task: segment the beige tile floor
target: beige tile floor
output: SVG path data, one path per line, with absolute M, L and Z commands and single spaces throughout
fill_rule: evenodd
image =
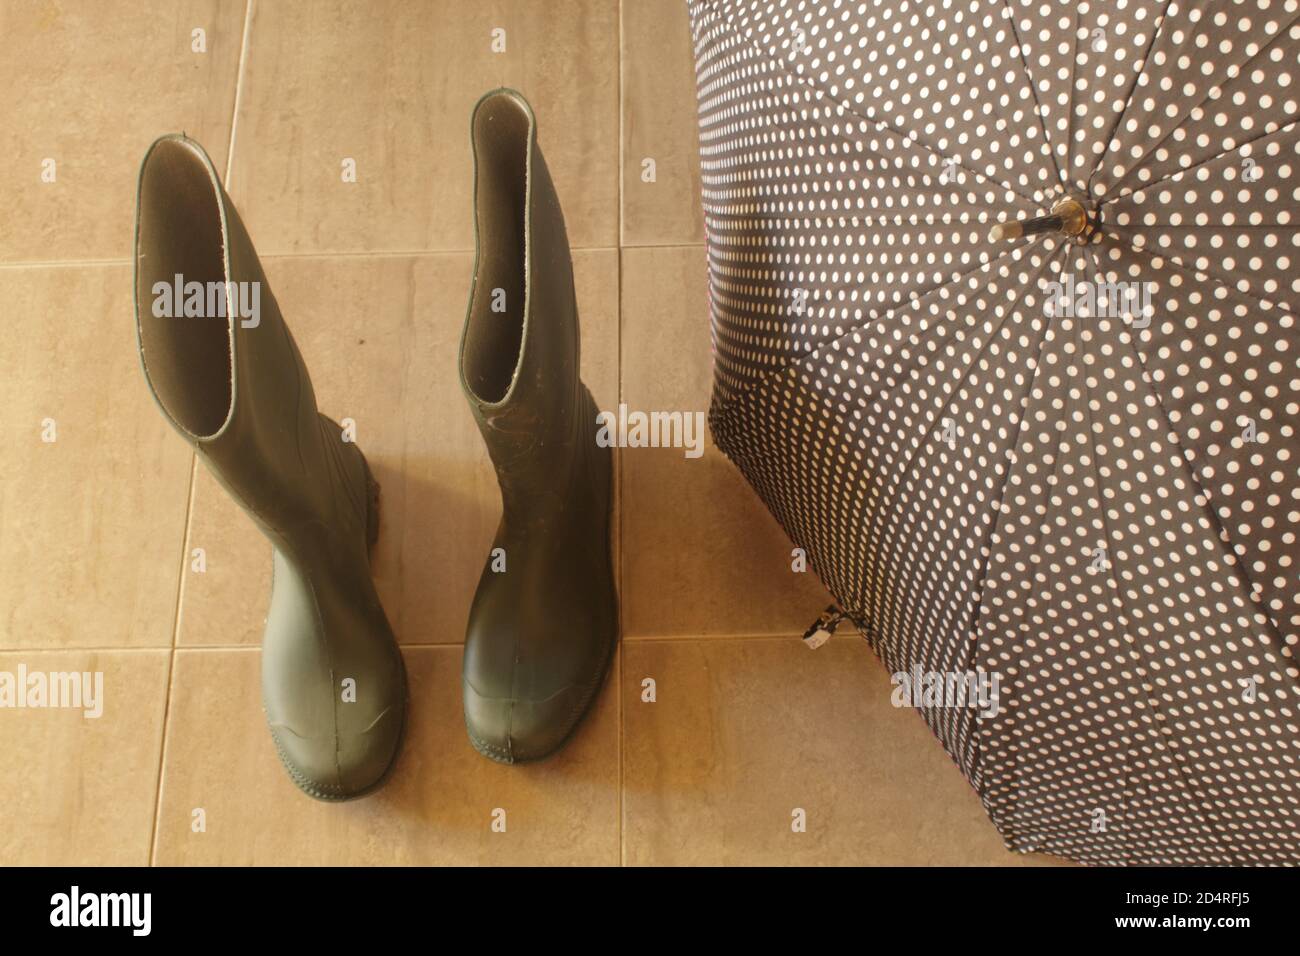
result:
M 713 449 L 690 461 L 678 450 L 628 450 L 620 456 L 619 553 L 625 642 L 594 711 L 564 753 L 541 765 L 507 768 L 479 759 L 465 739 L 459 711 L 460 643 L 470 595 L 500 508 L 493 477 L 456 383 L 454 358 L 472 260 L 467 119 L 476 96 L 499 83 L 515 85 L 531 98 L 569 225 L 583 325 L 583 372 L 602 407 L 705 410 L 709 386 L 706 267 L 700 210 L 690 36 L 680 0 L 526 0 L 345 3 L 340 0 L 184 0 L 172 3 L 0 0 L 0 296 L 6 328 L 0 352 L 0 669 L 103 671 L 106 711 L 97 721 L 65 710 L 0 710 L 0 863 L 1014 864 L 1033 861 L 1006 853 L 970 788 L 914 713 L 890 707 L 888 677 L 864 644 L 848 636 L 810 653 L 797 636 L 829 599 L 814 579 L 790 571 L 790 545 L 732 467 Z M 155 135 L 183 128 L 217 158 L 305 356 L 324 412 L 352 419 L 384 491 L 376 577 L 407 657 L 414 700 L 405 752 L 388 787 L 372 798 L 336 807 L 302 797 L 280 770 L 259 710 L 257 647 L 268 589 L 269 548 L 152 408 L 133 353 L 129 258 L 136 164 Z M 343 160 L 356 160 L 358 182 L 341 182 Z M 505 30 L 506 52 L 491 51 L 493 30 Z M 790 827 L 802 809 L 807 832 Z

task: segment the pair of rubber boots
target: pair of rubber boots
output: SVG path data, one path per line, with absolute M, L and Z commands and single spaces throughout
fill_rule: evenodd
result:
M 377 485 L 359 448 L 337 424 L 319 413 L 308 372 L 268 285 L 251 241 L 203 148 L 182 135 L 155 141 L 143 161 L 137 202 L 136 301 L 138 343 L 145 377 L 161 410 L 274 545 L 272 592 L 262 647 L 263 702 L 276 749 L 295 783 L 314 798 L 337 800 L 359 796 L 381 784 L 398 757 L 407 711 L 407 687 L 401 654 L 371 579 L 370 553 L 379 532 Z M 477 256 L 458 362 L 461 383 L 499 479 L 504 513 L 478 586 L 467 627 L 462 680 L 465 720 L 473 747 L 493 760 L 511 763 L 544 757 L 559 748 L 581 720 L 600 686 L 617 640 L 617 609 L 609 547 L 611 450 L 597 445 L 597 408 L 579 376 L 579 333 L 570 254 L 560 205 L 536 139 L 536 121 L 526 101 L 514 91 L 497 90 L 479 100 L 471 123 Z

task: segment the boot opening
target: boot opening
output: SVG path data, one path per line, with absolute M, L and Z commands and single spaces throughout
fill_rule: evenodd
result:
M 146 159 L 140 183 L 136 264 L 138 332 L 145 374 L 163 409 L 180 428 L 196 437 L 209 437 L 220 430 L 230 411 L 232 393 L 230 328 L 225 293 L 208 293 L 226 280 L 218 185 L 196 146 L 178 138 L 157 142 Z M 185 292 L 204 289 L 202 297 Z
M 507 396 L 520 358 L 525 310 L 526 280 L 526 200 L 531 115 L 516 95 L 503 91 L 484 100 L 474 113 L 473 130 L 474 151 L 478 165 L 475 203 L 479 242 L 477 271 L 462 355 L 464 380 L 480 402 L 497 403 Z

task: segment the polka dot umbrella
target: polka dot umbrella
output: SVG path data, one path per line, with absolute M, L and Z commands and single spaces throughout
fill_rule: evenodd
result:
M 975 787 L 1008 846 L 1099 864 L 1300 863 L 1298 480 L 1297 190 L 1300 11 L 1296 0 L 689 0 L 695 46 L 715 363 L 712 432 L 896 676 L 939 739 Z M 996 709 L 972 702 L 972 674 L 997 690 Z

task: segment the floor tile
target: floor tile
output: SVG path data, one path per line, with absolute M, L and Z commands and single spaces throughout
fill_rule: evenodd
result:
M 58 865 L 63 866 L 146 865 L 153 821 L 167 686 L 169 650 L 140 651 L 0 653 L 0 681 L 35 675 L 86 673 L 92 675 L 85 688 L 96 687 L 96 673 L 102 675 L 102 690 L 91 700 L 79 699 L 81 706 L 37 709 L 0 707 L 0 744 L 5 770 L 0 779 L 0 865 Z
M 178 653 L 165 760 L 155 862 L 165 865 L 262 865 L 616 864 L 618 859 L 618 719 L 615 680 L 610 680 L 587 719 L 563 751 L 545 762 L 508 767 L 488 761 L 473 750 L 466 737 L 461 710 L 459 648 L 406 648 L 405 655 L 412 701 L 403 753 L 387 785 L 372 796 L 338 805 L 315 801 L 296 790 L 278 761 L 260 710 L 259 652 L 252 650 L 183 650 Z M 206 829 L 197 833 L 192 821 L 197 808 L 203 809 Z M 504 810 L 505 832 L 493 832 L 494 812 Z
M 624 246 L 681 244 L 704 241 L 693 49 L 686 3 L 675 0 L 623 0 L 621 9 L 622 183 L 621 241 Z
M 538 119 L 539 139 L 562 201 L 573 247 L 612 247 L 617 244 L 618 64 L 617 0 L 565 0 L 468 3 L 452 0 L 428 2 L 274 2 L 255 2 L 237 126 L 231 190 L 262 253 L 451 250 L 472 250 L 472 171 L 468 132 L 471 110 L 482 93 L 502 85 L 514 86 L 529 98 Z M 504 30 L 505 52 L 492 52 L 494 30 Z M 344 182 L 344 161 L 355 160 L 355 182 Z
M 374 557 L 379 593 L 399 640 L 405 643 L 461 643 L 472 597 L 500 517 L 500 497 L 494 473 L 459 384 L 456 360 L 472 269 L 472 254 L 450 254 L 409 257 L 295 257 L 266 259 L 268 277 L 310 371 L 320 410 L 335 419 L 352 418 L 358 442 L 381 486 L 381 533 Z M 260 640 L 270 586 L 270 546 L 201 465 L 196 471 L 189 553 L 201 546 L 206 553 L 206 572 L 185 571 L 179 640 L 182 645 L 256 643 Z M 617 394 L 618 332 L 618 255 L 612 251 L 577 251 L 574 261 L 582 329 L 584 376 L 602 407 L 611 407 Z
M 622 687 L 624 715 L 624 861 L 633 865 L 985 865 L 1052 864 L 1052 858 L 1008 853 L 975 793 L 914 710 L 892 706 L 890 678 L 865 643 L 855 637 L 838 637 L 814 652 L 794 638 L 693 641 L 641 641 L 625 644 Z M 796 810 L 804 810 L 806 832 L 794 832 Z M 654 702 L 643 701 L 647 679 L 654 681 Z
M 161 134 L 183 130 L 203 143 L 223 166 L 229 140 L 245 14 L 245 0 L 181 0 L 163 5 L 133 2 L 66 3 L 0 0 L 0 153 L 0 203 L 6 223 L 0 233 L 0 262 L 125 258 L 131 255 L 136 177 L 146 149 Z M 195 30 L 202 30 L 203 52 L 196 52 Z
M 738 471 L 707 439 L 701 457 L 688 459 L 681 448 L 626 448 L 622 454 L 622 536 L 624 632 L 629 637 L 677 635 L 801 633 L 831 600 L 811 571 L 793 572 L 792 545 Z M 631 412 L 676 411 L 706 413 L 711 386 L 711 369 L 706 261 L 703 246 L 622 250 L 622 399 Z
M 0 464 L 0 648 L 171 646 L 191 460 L 191 451 L 164 421 L 145 384 L 135 346 L 130 269 L 125 264 L 29 268 L 0 268 L 0 301 L 4 301 L 6 328 L 0 346 L 0 436 L 4 449 Z

